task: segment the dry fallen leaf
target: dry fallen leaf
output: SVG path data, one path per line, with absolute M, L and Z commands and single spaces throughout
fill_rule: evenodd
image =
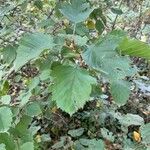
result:
M 56 106 L 52 108 L 51 111 L 52 113 L 56 113 L 57 111 L 57 107 Z
M 95 24 L 94 20 L 89 20 L 86 22 L 87 28 L 92 30 L 95 29 Z
M 140 133 L 139 133 L 135 131 L 133 133 L 133 137 L 136 142 L 141 142 L 141 137 Z
M 37 143 L 40 143 L 41 141 L 41 135 L 37 135 L 35 138 Z

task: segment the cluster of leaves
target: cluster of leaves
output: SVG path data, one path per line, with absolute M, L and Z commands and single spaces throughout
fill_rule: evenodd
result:
M 122 30 L 115 30 L 105 33 L 106 29 L 106 18 L 103 14 L 101 7 L 97 7 L 92 2 L 87 0 L 53 1 L 46 1 L 36 0 L 33 2 L 21 0 L 15 2 L 15 6 L 10 4 L 2 6 L 1 17 L 4 23 L 1 34 L 3 47 L 1 49 L 0 83 L 1 87 L 0 92 L 0 149 L 5 150 L 12 150 L 12 146 L 15 150 L 40 149 L 41 144 L 52 140 L 48 134 L 44 134 L 38 138 L 37 133 L 42 129 L 34 124 L 34 121 L 45 117 L 53 106 L 56 106 L 71 116 L 79 110 L 83 108 L 87 101 L 96 100 L 102 100 L 103 91 L 101 86 L 104 81 L 109 84 L 109 90 L 114 101 L 109 101 L 117 108 L 127 103 L 131 90 L 128 78 L 132 77 L 138 73 L 137 68 L 132 63 L 129 56 L 135 56 L 150 59 L 150 46 L 138 40 L 130 39 Z M 60 142 L 53 145 L 52 149 L 68 148 L 71 147 L 75 149 L 104 149 L 105 145 L 102 139 L 106 139 L 112 142 L 115 140 L 113 133 L 109 132 L 106 128 L 102 128 L 101 134 L 103 138 L 96 139 L 78 138 L 83 135 L 84 129 L 80 128 L 76 130 L 70 130 L 67 134 L 76 139 L 74 143 L 67 137 L 62 137 Z M 141 126 L 139 138 L 135 138 L 137 142 L 137 147 L 148 149 L 149 141 L 149 124 L 144 124 L 144 120 L 140 116 L 131 114 L 122 115 L 110 110 L 112 117 L 119 121 L 125 133 L 130 125 Z M 35 27 L 34 30 L 30 30 L 22 29 L 22 25 L 18 25 L 20 29 L 28 33 L 22 34 L 19 42 L 11 35 L 16 28 L 12 26 L 11 17 L 14 18 L 14 11 L 20 12 L 23 7 L 25 8 L 34 6 L 32 13 L 27 11 L 19 16 L 23 24 L 29 21 L 29 25 Z M 26 77 L 21 77 L 21 70 L 28 65 L 36 68 L 36 76 Z M 11 82 L 17 83 L 22 89 L 17 93 L 10 92 Z M 46 15 L 38 14 L 36 10 L 43 11 L 50 6 L 52 10 L 47 19 Z M 123 14 L 119 9 L 111 8 L 112 12 L 118 15 Z M 130 145 L 125 143 L 123 148 L 128 149 L 136 146 L 132 143 Z M 71 145 L 64 145 L 69 140 Z M 35 22 L 41 19 L 46 18 L 40 22 Z M 24 15 L 29 16 L 23 20 Z M 37 20 L 31 20 L 34 16 Z M 100 117 L 103 113 L 99 112 Z M 131 141 L 124 140 L 128 143 Z M 36 140 L 32 137 L 36 136 Z M 13 42 L 10 41 L 13 37 Z

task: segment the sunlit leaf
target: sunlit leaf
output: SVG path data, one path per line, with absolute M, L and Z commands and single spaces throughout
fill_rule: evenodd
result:
M 131 56 L 135 56 L 145 58 L 149 60 L 150 60 L 150 45 L 147 44 L 141 41 L 134 39 L 125 38 L 120 44 L 118 48 L 119 52 L 122 54 Z

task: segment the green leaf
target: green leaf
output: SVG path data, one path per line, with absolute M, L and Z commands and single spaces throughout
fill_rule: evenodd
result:
M 118 118 L 120 123 L 126 126 L 135 125 L 142 125 L 144 122 L 143 118 L 138 115 L 132 114 L 127 114 L 123 116 L 120 116 L 120 118 Z
M 104 138 L 112 142 L 114 142 L 115 137 L 114 137 L 112 132 L 111 132 L 107 129 L 106 128 L 102 128 L 101 131 L 101 133 L 103 137 Z
M 15 128 L 18 133 L 18 134 L 22 135 L 27 132 L 27 129 L 29 125 L 31 122 L 31 117 L 27 116 L 23 116 L 20 120 L 20 121 L 16 126 Z
M 111 8 L 111 11 L 115 14 L 119 15 L 123 14 L 123 11 L 121 9 L 117 8 Z
M 29 129 L 29 133 L 30 132 L 32 136 L 35 136 L 37 133 L 41 128 L 40 124 L 39 126 L 35 126 L 37 125 L 33 123 L 33 125 L 32 123 Z
M 28 85 L 29 91 L 31 91 L 38 86 L 39 82 L 40 82 L 39 77 L 34 77 L 36 78 L 33 78 L 30 80 Z
M 46 70 L 43 70 L 39 76 L 40 80 L 43 81 L 51 78 L 50 75 L 50 70 L 48 69 L 44 69 Z
M 54 45 L 53 40 L 53 38 L 49 35 L 41 33 L 36 33 L 32 34 L 28 34 L 22 38 L 19 44 L 19 46 L 17 50 L 17 54 L 16 58 L 14 62 L 14 68 L 16 72 L 20 67 L 21 67 L 27 63 L 29 61 L 33 59 L 35 59 L 46 49 L 52 49 Z
M 87 19 L 92 11 L 94 10 L 94 8 L 90 8 L 90 4 L 88 2 L 87 4 L 85 0 L 71 0 L 71 3 L 67 3 L 63 4 L 63 5 L 60 10 L 63 15 L 65 16 L 71 21 L 75 23 L 78 23 L 83 21 Z
M 7 47 L 3 49 L 2 53 L 4 62 L 6 62 L 8 64 L 13 63 L 11 62 L 15 59 L 16 55 L 16 51 L 17 47 L 16 46 L 12 47 L 14 46 L 7 46 Z
M 13 115 L 10 108 L 3 106 L 5 107 L 1 107 L 0 110 L 0 133 L 5 132 L 7 132 L 11 126 L 12 120 L 12 115 Z
M 51 19 L 45 19 L 41 20 L 38 24 L 38 27 L 42 28 L 46 28 L 54 25 L 55 24 L 54 20 L 50 18 Z
M 101 20 L 97 20 L 95 26 L 99 33 L 100 35 L 102 33 L 105 27 L 104 28 L 104 24 Z
M 111 91 L 111 93 L 115 102 L 119 105 L 124 105 L 127 101 L 129 98 L 130 90 L 130 86 L 128 82 L 120 80 L 114 80 L 116 81 L 111 82 L 111 87 L 110 85 Z
M 92 140 L 88 139 L 81 139 L 79 140 L 82 145 L 88 148 L 85 148 L 85 150 L 104 150 L 105 148 L 104 144 L 102 140 L 90 139 Z
M 108 58 L 110 58 L 116 56 L 117 54 L 115 50 L 118 46 L 121 41 L 122 41 L 124 37 L 124 33 L 123 33 L 119 31 L 115 31 L 109 34 L 97 43 L 93 45 L 89 46 L 89 48 L 82 54 L 83 58 L 88 65 L 94 68 L 99 69 L 101 68 L 101 65 L 103 61 L 104 60 Z
M 84 131 L 84 128 L 78 128 L 80 129 L 69 130 L 68 133 L 70 135 L 73 137 L 78 137 L 82 135 Z
M 31 91 L 29 91 L 25 93 L 23 91 L 19 96 L 20 101 L 21 99 L 20 106 L 22 107 L 27 104 L 32 94 Z
M 20 137 L 23 143 L 24 142 L 31 142 L 33 139 L 32 134 L 28 128 L 31 123 L 32 119 L 31 117 L 27 116 L 24 115 L 20 120 L 19 123 L 14 127 L 16 128 L 12 128 L 11 131 L 13 133 L 14 137 Z
M 104 77 L 106 77 L 110 79 L 111 80 L 123 79 L 127 76 L 133 75 L 135 73 L 135 69 L 132 69 L 130 65 L 131 62 L 129 58 L 119 56 L 117 52 L 116 53 L 116 48 L 118 47 L 120 42 L 124 39 L 125 34 L 123 32 L 119 31 L 113 31 L 97 43 L 94 45 L 89 46 L 89 48 L 84 52 L 83 52 L 82 56 L 86 63 L 91 67 L 97 70 L 102 72 L 104 75 Z
M 94 9 L 92 13 L 90 14 L 90 18 L 91 18 L 97 21 L 99 20 L 100 21 L 101 20 L 105 25 L 106 23 L 106 18 L 103 14 L 103 8 L 99 7 L 95 9 Z
M 12 150 L 12 147 L 14 150 L 15 146 L 14 142 L 11 136 L 7 133 L 0 133 L 0 144 L 3 144 L 1 143 L 5 144 L 6 148 L 6 150 Z M 1 150 L 1 149 L 0 148 L 0 150 Z
M 96 97 L 100 98 L 102 94 L 101 86 L 98 84 L 96 85 L 92 85 L 92 89 L 91 96 L 92 97 L 98 98 Z
M 40 0 L 35 0 L 34 4 L 38 9 L 42 10 L 43 8 L 43 2 Z
M 143 144 L 139 143 L 137 143 L 130 140 L 132 139 L 130 139 L 125 136 L 123 142 L 123 150 L 147 150 L 147 149 Z
M 146 144 L 150 144 L 150 123 L 148 123 L 140 127 L 141 134 L 142 138 L 142 143 Z
M 53 147 L 51 148 L 56 150 L 64 147 L 65 145 L 66 140 L 67 136 L 63 136 L 59 139 L 61 140 L 57 142 L 52 146 Z
M 7 95 L 7 94 L 9 90 L 9 84 L 8 80 L 7 80 L 3 81 L 3 82 L 0 88 L 0 96 Z
M 84 105 L 89 99 L 91 91 L 91 84 L 97 83 L 96 82 L 96 80 L 88 74 L 88 72 L 79 68 L 76 68 L 72 66 L 56 66 L 52 72 L 52 76 L 54 77 L 54 83 L 52 91 L 52 98 L 55 102 L 56 101 L 57 106 L 63 110 L 71 115 L 77 111 L 78 109 L 83 107 Z
M 39 102 L 35 102 L 28 104 L 26 107 L 26 113 L 27 115 L 32 117 L 40 115 L 42 112 L 39 104 L 37 103 Z
M 44 142 L 51 142 L 52 139 L 51 138 L 49 134 L 42 134 L 41 137 L 41 141 Z
M 3 16 L 8 15 L 12 9 L 14 9 L 15 6 L 13 5 L 6 5 L 3 7 L 1 7 L 0 13 L 0 17 Z
M 82 37 L 78 35 L 66 34 L 59 34 L 58 36 L 66 39 L 72 41 L 74 41 L 75 44 L 79 46 L 85 46 L 88 40 L 89 39 L 85 36 Z
M 74 58 L 79 57 L 80 54 L 73 51 L 68 47 L 66 47 L 64 46 L 61 52 L 62 56 L 65 58 Z
M 34 150 L 34 146 L 33 142 L 28 142 L 24 143 L 22 146 L 21 144 L 20 150 Z
M 2 71 L 2 70 L 0 70 L 0 82 L 2 80 L 2 78 L 5 72 Z M 1 93 L 1 92 L 0 92 Z M 1 95 L 1 94 L 0 95 Z
M 146 150 L 150 150 L 150 146 L 147 146 Z
M 76 33 L 77 34 L 81 36 L 88 36 L 89 32 L 88 28 L 86 27 L 84 23 L 78 23 L 76 26 L 76 31 L 75 29 Z
M 6 150 L 6 148 L 5 144 L 1 143 L 3 144 L 0 144 L 0 150 Z
M 3 105 L 4 104 L 8 105 L 9 104 L 11 100 L 11 96 L 9 95 L 5 95 L 1 97 L 0 101 Z
M 119 45 L 118 47 L 119 53 L 126 55 L 133 56 L 135 56 L 145 58 L 149 60 L 150 60 L 150 45 L 147 44 L 141 41 L 134 39 L 125 38 Z
M 128 76 L 133 76 L 137 71 L 136 67 L 131 67 L 131 61 L 128 57 L 124 56 L 125 57 L 119 56 L 115 56 L 110 58 L 105 58 L 101 63 L 101 67 L 100 69 L 102 70 L 102 74 L 105 78 L 106 77 L 112 81 L 115 80 L 123 79 Z

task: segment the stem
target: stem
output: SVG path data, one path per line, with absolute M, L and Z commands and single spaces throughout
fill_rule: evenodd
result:
M 18 137 L 16 140 L 16 146 L 17 150 L 20 150 L 20 147 Z
M 76 22 L 74 25 L 73 32 L 73 37 L 75 34 L 76 26 Z
M 114 21 L 112 26 L 112 30 L 114 30 L 116 23 L 117 20 L 119 15 L 117 14 Z M 123 0 L 121 0 L 120 4 L 119 5 L 119 10 L 121 8 Z
M 3 77 L 3 80 L 7 80 L 8 78 L 15 69 L 14 70 L 14 66 L 11 68 L 10 69 L 7 74 Z

